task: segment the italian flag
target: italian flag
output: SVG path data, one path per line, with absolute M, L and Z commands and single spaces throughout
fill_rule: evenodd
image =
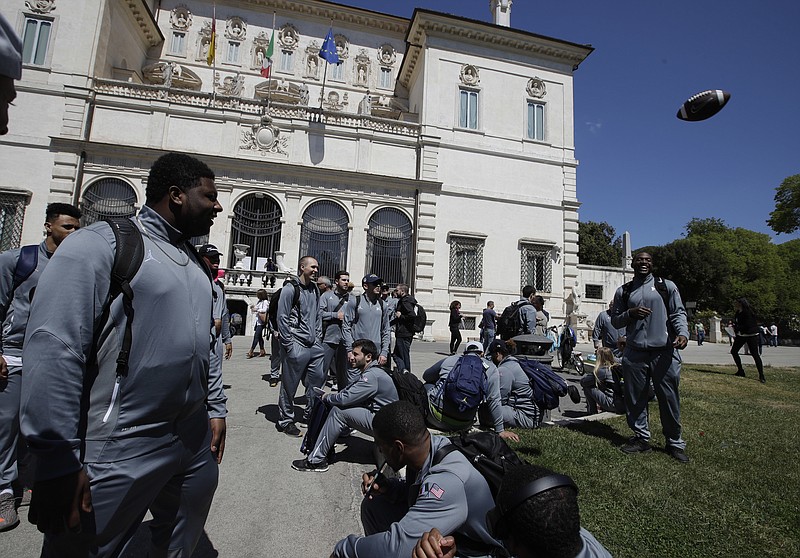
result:
M 207 65 L 210 66 L 213 64 L 215 57 L 216 39 L 215 20 L 215 16 L 212 21 L 211 35 L 207 57 Z
M 261 75 L 265 78 L 269 78 L 271 70 L 273 53 L 274 53 L 274 29 L 273 29 L 271 38 L 267 49 L 266 54 L 262 62 L 262 66 L 260 70 Z

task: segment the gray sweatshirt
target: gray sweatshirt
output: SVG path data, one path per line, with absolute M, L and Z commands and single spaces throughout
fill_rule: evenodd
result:
M 213 300 L 211 334 L 214 340 L 213 353 L 210 358 L 209 381 L 209 392 L 207 400 L 207 408 L 209 412 L 209 418 L 224 418 L 227 414 L 226 404 L 227 400 L 223 387 L 222 368 L 222 361 L 224 357 L 224 350 L 223 345 L 231 342 L 228 311 L 224 291 L 219 282 L 215 281 L 213 285 L 214 296 Z M 215 320 L 220 320 L 222 324 L 220 334 L 216 334 Z
M 336 291 L 333 289 L 323 293 L 320 297 L 320 309 L 323 322 L 324 342 L 334 345 L 339 344 L 342 340 L 342 333 L 341 329 L 342 321 L 338 317 L 338 313 L 344 309 L 344 303 L 337 311 L 336 309 L 342 299 Z M 349 293 L 344 293 L 343 297 L 350 297 Z
M 533 391 L 528 377 L 519 364 L 518 360 L 514 357 L 506 357 L 497 368 L 499 376 L 500 402 L 504 406 L 509 406 L 529 417 L 533 422 L 539 415 L 538 409 L 533 400 Z
M 99 322 L 107 299 L 115 251 L 114 235 L 107 223 L 99 222 L 72 233 L 59 247 L 41 277 L 32 306 L 25 340 L 21 410 L 21 427 L 32 451 L 39 455 L 37 480 L 52 479 L 78 470 L 84 462 L 114 462 L 141 456 L 168 444 L 181 432 L 186 419 L 208 421 L 205 405 L 208 392 L 209 358 L 211 350 L 212 285 L 201 263 L 188 251 L 183 236 L 146 205 L 138 216 L 147 233 L 143 235 L 145 254 L 142 265 L 132 281 L 134 316 L 128 374 L 117 376 L 116 363 L 126 323 L 121 295 L 112 302 L 108 321 Z M 84 400 L 87 410 L 83 417 L 78 402 Z
M 519 313 L 521 322 L 523 330 L 519 334 L 527 333 L 532 334 L 536 332 L 537 314 L 536 308 L 532 305 L 528 299 L 522 298 L 516 303 L 520 305 Z
M 374 412 L 399 399 L 394 383 L 388 373 L 374 361 L 373 361 L 357 379 L 340 392 L 328 396 L 325 401 L 330 404 L 341 408 L 354 407 L 362 407 Z
M 283 286 L 278 302 L 277 318 L 279 335 L 281 344 L 288 353 L 291 349 L 292 342 L 296 341 L 308 348 L 321 343 L 322 329 L 322 318 L 319 306 L 319 292 L 315 283 L 311 281 L 305 285 L 299 281 L 298 277 L 294 277 Z M 300 291 L 300 297 L 297 305 L 293 305 L 295 289 L 295 284 L 299 285 Z
M 649 273 L 645 278 L 635 277 L 633 283 L 627 306 L 623 307 L 622 295 L 623 287 L 619 287 L 615 294 L 611 321 L 613 326 L 619 328 L 626 327 L 626 348 L 641 350 L 663 349 L 671 346 L 676 336 L 682 335 L 688 339 L 689 333 L 686 313 L 677 288 L 673 282 L 665 280 L 669 297 L 669 309 L 665 308 L 664 301 L 656 288 L 653 275 Z M 652 313 L 644 319 L 630 319 L 628 309 L 643 306 L 651 309 Z M 673 326 L 668 327 L 668 322 Z
M 33 273 L 13 292 L 13 300 L 9 301 L 13 284 L 14 273 L 21 250 L 20 248 L 9 250 L 0 254 L 0 309 L 9 306 L 2 324 L 2 336 L 0 340 L 0 354 L 13 357 L 21 357 L 23 344 L 30 311 L 32 293 L 36 288 L 40 277 L 50 258 L 50 254 L 46 249 L 46 244 L 44 240 L 39 246 L 37 266 Z
M 381 356 L 388 357 L 391 330 L 389 322 L 391 317 L 387 308 L 381 309 L 381 304 L 378 298 L 374 304 L 364 294 L 359 297 L 353 295 L 344 306 L 344 318 L 342 326 L 342 333 L 347 352 L 351 352 L 354 340 L 364 338 L 373 341 L 379 350 Z M 356 313 L 356 299 L 359 299 L 358 320 L 354 325 Z

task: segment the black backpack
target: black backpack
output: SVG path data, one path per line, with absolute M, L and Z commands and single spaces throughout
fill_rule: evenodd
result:
M 427 323 L 427 315 L 425 310 L 420 304 L 416 304 L 414 309 L 415 315 L 413 325 L 413 332 L 418 333 L 423 332 Z
M 278 304 L 282 288 L 275 290 L 271 295 L 269 300 L 268 315 L 268 322 L 271 329 L 276 332 L 278 331 L 277 315 L 278 309 Z M 294 293 L 292 307 L 296 307 L 299 303 L 300 293 L 299 283 L 297 281 L 293 281 L 291 277 L 284 281 L 283 286 L 284 286 L 288 283 L 294 284 Z
M 478 432 L 476 433 L 464 433 L 449 438 L 451 443 L 441 447 L 437 450 L 432 459 L 432 466 L 439 464 L 445 456 L 454 451 L 460 451 L 480 474 L 485 478 L 493 496 L 496 497 L 507 468 L 526 464 L 506 443 L 496 432 Z
M 517 301 L 506 307 L 499 318 L 497 324 L 497 333 L 504 341 L 522 333 L 531 333 L 527 327 L 527 323 L 521 319 L 520 310 L 522 306 L 531 305 L 529 301 Z
M 398 394 L 399 400 L 408 402 L 415 406 L 425 419 L 430 413 L 430 409 L 428 395 L 423 383 L 414 375 L 410 372 L 401 370 L 395 368 L 394 371 L 389 372 Z
M 564 379 L 559 376 L 547 365 L 538 361 L 529 359 L 516 359 L 528 377 L 533 393 L 533 399 L 537 406 L 542 410 L 551 410 L 557 408 L 560 402 L 560 397 L 567 396 L 567 389 L 568 385 Z
M 0 311 L 0 320 L 4 321 L 8 310 L 13 302 L 15 290 L 34 273 L 38 265 L 38 257 L 39 245 L 27 245 L 22 247 L 15 266 L 12 287 L 8 295 L 8 299 L 6 304 Z M 30 295 L 31 299 L 34 293 L 32 288 Z

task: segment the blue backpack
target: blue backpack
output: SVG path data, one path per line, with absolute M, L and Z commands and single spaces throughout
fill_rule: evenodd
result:
M 560 397 L 567 396 L 567 385 L 566 381 L 553 371 L 551 367 L 535 360 L 525 359 L 518 359 L 519 364 L 528 377 L 533 393 L 533 399 L 537 406 L 542 410 L 552 410 L 559 406 Z
M 483 402 L 488 392 L 488 384 L 483 359 L 476 354 L 466 354 L 459 358 L 457 362 L 445 380 L 443 402 L 447 405 L 457 409 L 458 413 L 462 414 L 475 409 Z

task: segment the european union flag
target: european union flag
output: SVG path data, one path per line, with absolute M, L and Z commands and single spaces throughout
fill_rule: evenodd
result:
M 331 64 L 339 64 L 340 62 L 333 35 L 332 28 L 330 28 L 325 38 L 319 53 L 319 57 Z

